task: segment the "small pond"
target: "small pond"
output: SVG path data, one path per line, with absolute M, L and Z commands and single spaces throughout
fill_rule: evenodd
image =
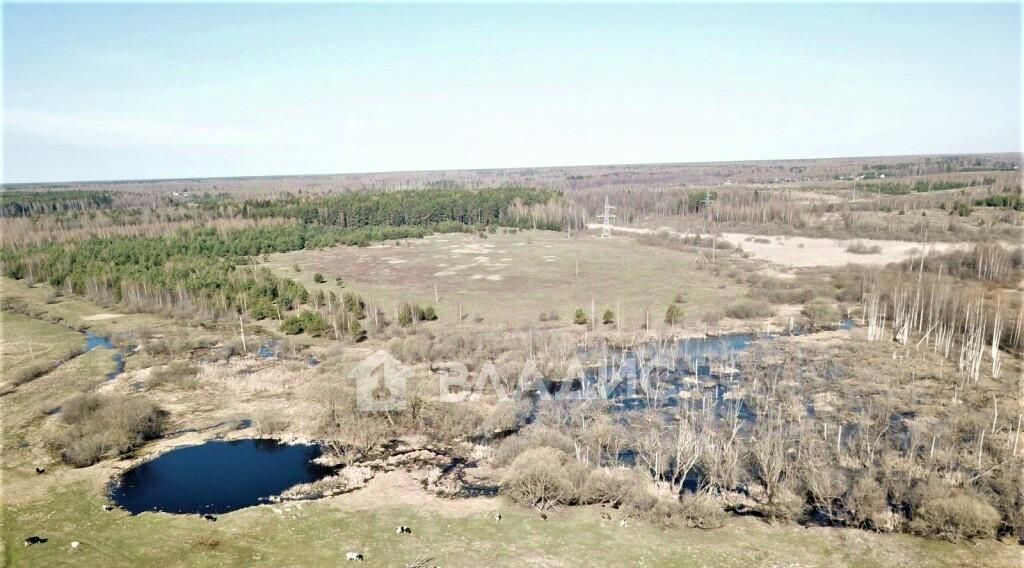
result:
M 283 444 L 273 440 L 244 439 L 235 441 L 214 441 L 170 451 L 127 471 L 112 487 L 111 498 L 117 505 L 133 514 L 154 510 L 175 513 L 223 513 L 259 504 L 298 484 L 315 481 L 333 473 L 334 469 L 311 462 L 321 454 L 319 446 Z

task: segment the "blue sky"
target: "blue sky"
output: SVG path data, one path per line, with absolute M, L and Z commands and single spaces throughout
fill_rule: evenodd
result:
M 400 170 L 692 161 L 1021 150 L 1021 17 L 1019 5 L 562 5 L 5 5 L 3 14 L 4 178 L 6 182 L 355 172 Z

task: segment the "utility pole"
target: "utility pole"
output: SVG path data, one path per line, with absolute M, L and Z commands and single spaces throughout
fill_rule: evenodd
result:
M 596 216 L 604 221 L 600 238 L 608 238 L 612 237 L 612 220 L 616 218 L 616 215 L 612 214 L 611 210 L 616 208 L 610 205 L 608 197 L 606 195 L 603 214 Z

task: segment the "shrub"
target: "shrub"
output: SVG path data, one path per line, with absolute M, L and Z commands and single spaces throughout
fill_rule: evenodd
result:
M 870 475 L 863 475 L 856 482 L 850 492 L 846 504 L 856 524 L 862 527 L 880 529 L 884 524 L 883 518 L 888 509 L 885 489 Z
M 315 283 L 321 284 L 327 281 L 323 274 L 319 273 L 315 273 L 314 277 L 313 279 Z
M 610 309 L 606 309 L 603 314 L 602 321 L 603 325 L 610 325 L 615 323 L 615 317 L 614 312 Z
M 616 507 L 621 505 L 627 498 L 633 486 L 640 482 L 632 472 L 622 469 L 616 469 L 599 468 L 590 471 L 583 486 L 580 498 L 582 502 L 590 504 L 608 504 Z
M 574 315 L 574 323 L 578 325 L 585 325 L 588 323 L 588 319 L 584 310 L 581 308 L 577 309 Z
M 510 466 L 511 471 L 502 486 L 502 492 L 515 502 L 542 510 L 548 509 L 560 504 L 569 504 L 577 497 L 565 466 L 568 456 L 563 452 L 550 448 L 533 448 L 522 453 Z
M 684 494 L 680 500 L 682 516 L 690 527 L 705 529 L 721 528 L 725 524 L 727 515 L 717 500 L 709 493 L 703 491 L 695 494 Z
M 176 361 L 164 367 L 153 369 L 147 382 L 147 388 L 154 389 L 163 386 L 167 386 L 193 389 L 199 386 L 196 379 L 199 369 L 188 362 L 180 361 Z
M 348 325 L 348 331 L 351 338 L 354 343 L 359 343 L 367 338 L 367 333 L 360 323 L 358 319 L 354 318 L 350 318 Z
M 254 422 L 258 435 L 264 437 L 272 436 L 281 432 L 288 426 L 288 422 L 276 413 L 267 410 L 257 413 L 254 417 Z
M 728 307 L 725 312 L 726 316 L 736 319 L 744 319 L 760 317 L 768 317 L 773 315 L 773 311 L 769 304 L 765 302 L 756 300 L 746 300 L 734 304 Z
M 125 453 L 137 447 L 147 440 L 159 436 L 163 428 L 165 413 L 151 402 L 143 398 L 123 395 L 82 394 L 64 402 L 61 417 L 62 427 L 49 439 L 49 444 L 58 451 L 65 462 L 78 467 L 88 466 L 111 454 L 116 455 Z
M 286 334 L 291 335 L 305 333 L 313 337 L 320 337 L 325 335 L 329 329 L 328 323 L 320 313 L 306 310 L 299 314 L 291 316 L 282 322 L 281 331 Z
M 875 245 L 869 246 L 861 241 L 854 241 L 847 246 L 846 251 L 853 254 L 879 254 L 882 250 L 879 245 Z
M 805 304 L 802 308 L 801 313 L 809 322 L 812 327 L 817 328 L 834 324 L 839 321 L 840 317 L 839 311 L 831 300 L 824 298 L 815 298 Z
M 947 539 L 955 542 L 964 539 L 986 538 L 994 536 L 1000 522 L 999 513 L 989 504 L 958 489 L 943 486 L 935 481 L 928 485 L 914 511 L 910 527 L 915 533 Z
M 494 460 L 497 466 L 504 466 L 510 464 L 520 455 L 529 449 L 542 447 L 555 448 L 566 453 L 574 451 L 573 441 L 560 431 L 543 426 L 533 425 L 524 429 L 517 434 L 509 437 L 502 441 L 495 454 Z
M 677 325 L 682 323 L 684 313 L 682 308 L 674 304 L 668 307 L 664 319 L 665 323 L 672 325 Z

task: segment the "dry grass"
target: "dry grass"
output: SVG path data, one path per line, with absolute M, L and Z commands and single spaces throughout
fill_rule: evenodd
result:
M 613 309 L 623 329 L 638 329 L 644 322 L 649 308 L 653 327 L 679 292 L 685 290 L 688 302 L 687 316 L 696 319 L 706 311 L 722 308 L 725 299 L 743 296 L 744 289 L 729 279 L 716 275 L 712 269 L 698 270 L 694 254 L 638 244 L 628 237 L 600 239 L 590 233 L 569 238 L 563 233 L 529 231 L 491 234 L 484 238 L 474 235 L 448 234 L 363 248 L 337 247 L 320 251 L 301 251 L 270 256 L 265 265 L 312 288 L 340 291 L 333 278 L 342 277 L 348 290 L 355 291 L 390 315 L 396 306 L 407 301 L 423 305 L 433 305 L 437 285 L 439 321 L 445 324 L 457 323 L 460 303 L 465 324 L 481 317 L 484 324 L 523 326 L 538 325 L 538 314 L 555 312 L 564 315 L 555 321 L 548 317 L 547 325 L 564 326 L 572 324 L 568 315 L 580 307 L 590 314 L 592 300 L 598 321 L 605 309 Z M 327 284 L 315 284 L 313 274 L 320 272 L 327 276 Z M 297 274 L 292 267 L 297 264 L 303 270 Z

